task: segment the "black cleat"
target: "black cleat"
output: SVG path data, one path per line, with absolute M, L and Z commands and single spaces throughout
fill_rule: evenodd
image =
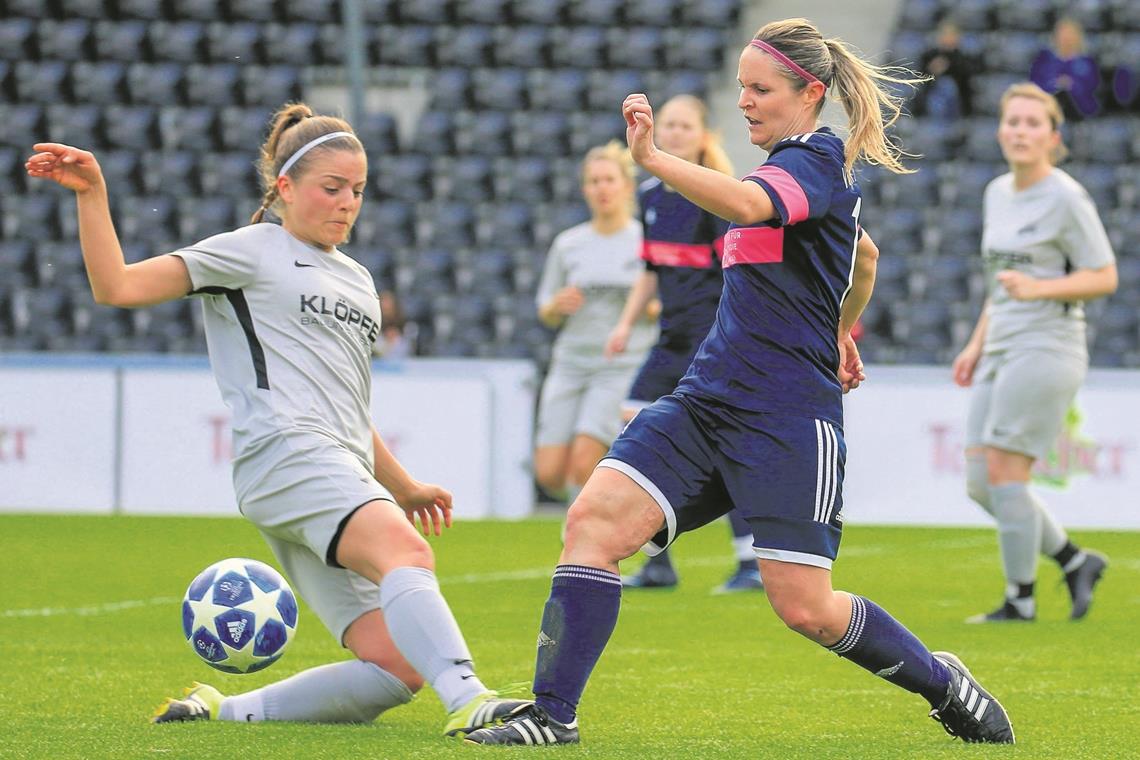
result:
M 1072 600 L 1071 620 L 1078 620 L 1083 618 L 1088 612 L 1092 599 L 1093 589 L 1101 578 L 1108 564 L 1107 557 L 1097 552 L 1085 550 L 1086 559 L 1075 569 L 1065 574 L 1065 582 L 1068 587 Z
M 671 588 L 677 586 L 679 580 L 677 574 L 671 565 L 662 565 L 648 561 L 635 575 L 622 577 L 622 584 L 624 588 Z
M 549 716 L 544 709 L 536 704 L 529 703 L 512 712 L 501 725 L 486 727 L 468 733 L 464 739 L 465 743 L 484 745 L 528 745 L 573 744 L 579 743 L 579 733 L 576 719 L 569 724 L 564 724 Z
M 989 613 L 975 615 L 967 618 L 965 622 L 970 624 L 1004 622 L 1032 622 L 1036 619 L 1034 615 L 1027 616 L 1022 614 L 1012 602 L 1006 599 L 1000 607 Z
M 968 743 L 1014 743 L 1014 734 L 1010 720 L 1001 704 L 979 684 L 957 656 L 948 652 L 932 652 L 933 656 L 949 669 L 951 678 L 945 698 L 939 707 L 931 710 L 930 717 L 940 723 L 949 735 L 959 738 Z

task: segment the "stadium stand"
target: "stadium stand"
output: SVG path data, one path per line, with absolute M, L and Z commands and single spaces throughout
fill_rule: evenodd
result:
M 402 300 L 420 354 L 548 358 L 550 335 L 534 315 L 533 293 L 547 247 L 556 233 L 587 218 L 578 191 L 578 159 L 588 147 L 624 135 L 615 104 L 631 91 L 647 91 L 656 103 L 683 91 L 705 96 L 710 75 L 720 71 L 743 3 L 739 0 L 380 0 L 364 3 L 368 66 L 428 73 L 427 106 L 403 135 L 396 114 L 373 113 L 356 126 L 371 154 L 370 196 L 348 249 Z M 113 210 L 130 261 L 244 223 L 261 197 L 252 160 L 273 106 L 304 94 L 310 66 L 340 65 L 345 55 L 337 0 L 0 0 L 0 116 L 7 127 L 0 137 L 0 263 L 7 273 L 0 285 L 0 350 L 199 351 L 203 348 L 196 310 L 177 303 L 143 316 L 93 306 L 77 260 L 73 205 L 65 193 L 25 181 L 21 162 L 32 141 L 43 136 L 96 150 L 112 188 Z M 875 298 L 864 319 L 863 345 L 869 361 L 948 362 L 976 318 L 984 290 L 977 254 L 981 190 L 1004 166 L 993 135 L 997 100 L 1007 83 L 1023 77 L 1060 12 L 1078 16 L 1105 70 L 1140 60 L 1140 14 L 1131 0 L 1085 0 L 1074 5 L 1047 0 L 904 0 L 890 46 L 889 59 L 913 64 L 930 44 L 937 23 L 951 15 L 963 32 L 961 45 L 985 63 L 975 80 L 976 115 L 970 119 L 911 118 L 899 123 L 898 138 L 923 157 L 917 174 L 894 178 L 869 166 L 860 176 L 868 201 L 864 221 L 884 248 Z M 1070 170 L 1096 198 L 1120 259 L 1121 292 L 1091 311 L 1093 364 L 1140 367 L 1140 223 L 1140 131 L 1137 98 L 1113 114 L 1072 126 Z

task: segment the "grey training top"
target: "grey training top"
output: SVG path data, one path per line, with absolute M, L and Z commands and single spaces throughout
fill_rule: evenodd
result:
M 1012 172 L 999 176 L 987 186 L 984 196 L 984 224 L 982 244 L 990 302 L 988 314 L 989 321 L 984 350 L 988 353 L 1013 349 L 1037 348 L 1087 356 L 1083 303 L 1048 300 L 1017 301 L 997 283 L 996 275 L 1000 270 L 1013 269 L 1040 279 L 1058 278 L 1078 269 L 1097 269 L 1114 263 L 1113 251 L 1094 204 L 1082 186 L 1061 169 L 1054 169 L 1046 178 L 1022 191 L 1015 190 Z
M 569 228 L 555 237 L 545 263 L 536 298 L 539 307 L 551 300 L 556 292 L 567 285 L 582 289 L 584 300 L 581 309 L 566 318 L 555 341 L 551 360 L 556 362 L 569 361 L 579 364 L 592 364 L 602 360 L 605 341 L 619 320 L 631 287 L 644 268 L 640 259 L 642 240 L 642 225 L 632 218 L 626 228 L 611 234 L 601 234 L 588 222 Z M 639 318 L 632 331 L 625 352 L 615 357 L 614 362 L 639 365 L 656 338 L 657 325 Z
M 282 435 L 317 445 L 342 445 L 361 460 L 369 473 L 373 468 L 372 423 L 370 412 L 371 351 L 380 331 L 380 307 L 374 283 L 368 269 L 337 250 L 327 252 L 304 243 L 276 224 L 261 223 L 220 234 L 172 253 L 186 262 L 195 295 L 202 296 L 205 331 L 212 368 L 224 401 L 232 412 L 235 485 L 240 499 L 256 474 L 271 465 L 256 456 L 275 438 Z

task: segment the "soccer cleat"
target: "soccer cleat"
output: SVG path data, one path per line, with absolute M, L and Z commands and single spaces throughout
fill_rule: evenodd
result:
M 931 710 L 930 717 L 940 723 L 948 734 L 969 743 L 1014 743 L 1014 732 L 1010 721 L 1002 705 L 980 685 L 957 656 L 948 652 L 932 652 L 933 656 L 941 662 L 950 672 L 950 680 L 945 698 L 939 707 Z
M 679 580 L 675 570 L 669 565 L 664 566 L 649 561 L 633 576 L 622 576 L 622 587 L 627 588 L 671 588 L 676 586 Z
M 755 568 L 739 569 L 720 586 L 716 587 L 712 593 L 717 594 L 726 594 L 750 591 L 763 591 L 764 587 L 759 570 Z
M 532 704 L 532 700 L 503 699 L 497 691 L 487 691 L 477 696 L 449 714 L 444 730 L 445 736 L 454 736 L 464 734 L 496 723 L 513 712 Z
M 1093 589 L 1101 578 L 1108 564 L 1107 557 L 1097 552 L 1091 551 L 1085 551 L 1086 559 L 1076 568 L 1065 574 L 1065 582 L 1068 587 L 1072 600 L 1071 620 L 1079 620 L 1087 614 L 1092 600 Z
M 1001 606 L 989 613 L 980 614 L 969 617 L 965 622 L 972 624 L 1002 622 L 1032 622 L 1036 619 L 1034 615 L 1027 616 L 1022 614 L 1010 600 L 1006 599 Z
M 525 745 L 576 744 L 580 741 L 577 720 L 564 724 L 551 717 L 545 710 L 536 704 L 530 703 L 514 711 L 501 725 L 479 729 L 465 736 L 465 743 L 484 745 Z
M 156 708 L 151 722 L 158 723 L 216 719 L 224 696 L 216 688 L 195 681 L 192 686 L 184 689 L 184 699 L 167 698 L 163 704 Z

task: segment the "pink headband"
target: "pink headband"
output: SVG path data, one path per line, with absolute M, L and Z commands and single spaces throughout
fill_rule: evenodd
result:
M 752 46 L 762 50 L 784 65 L 794 73 L 809 83 L 814 82 L 821 82 L 818 78 L 801 67 L 773 46 L 763 40 L 753 39 L 748 43 Z

